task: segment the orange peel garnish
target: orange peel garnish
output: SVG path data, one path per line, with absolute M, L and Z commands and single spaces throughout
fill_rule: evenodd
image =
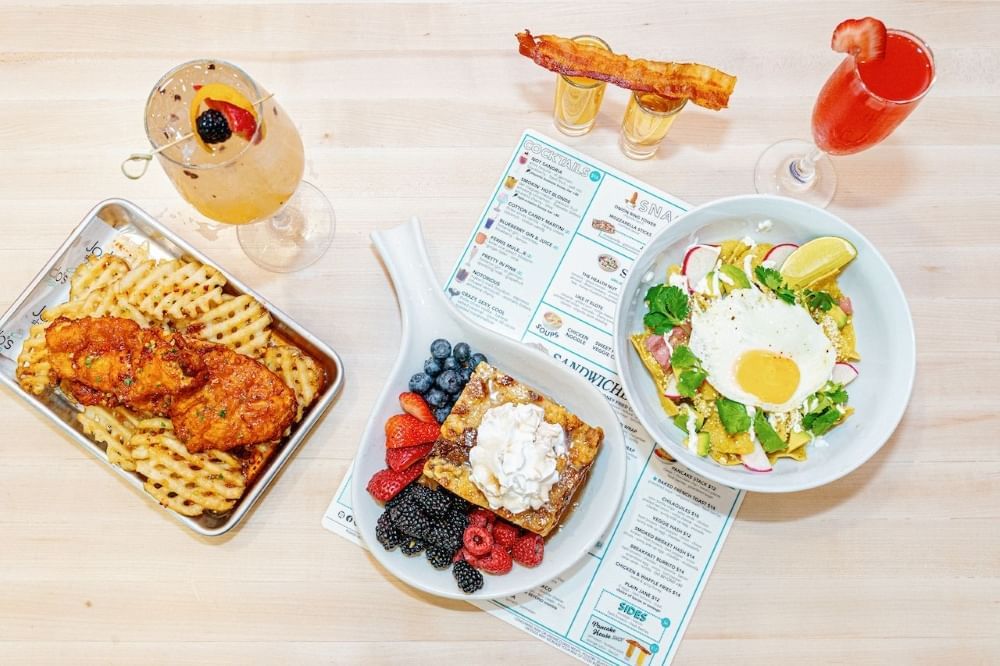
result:
M 664 62 L 630 58 L 626 55 L 612 53 L 601 48 L 552 35 L 533 36 L 529 30 L 516 34 L 520 53 L 546 69 L 563 75 L 583 77 L 607 82 L 629 90 L 652 93 L 671 98 L 687 98 L 697 105 L 714 110 L 726 108 L 736 83 L 736 77 L 711 67 L 695 63 Z

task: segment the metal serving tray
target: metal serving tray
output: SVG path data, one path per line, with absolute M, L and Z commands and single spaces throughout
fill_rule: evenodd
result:
M 273 316 L 273 329 L 313 357 L 326 372 L 326 385 L 300 422 L 295 424 L 264 472 L 258 477 L 231 511 L 224 514 L 204 514 L 198 517 L 186 517 L 164 508 L 172 516 L 195 532 L 205 536 L 220 536 L 234 527 L 247 515 L 307 436 L 340 391 L 343 381 L 343 364 L 337 353 L 239 280 L 178 237 L 158 221 L 129 201 L 109 198 L 92 209 L 0 320 L 0 381 L 47 417 L 86 450 L 134 487 L 138 493 L 159 506 L 144 490 L 142 478 L 107 461 L 105 446 L 84 435 L 76 419 L 77 409 L 56 392 L 37 397 L 23 390 L 15 379 L 16 360 L 29 328 L 38 318 L 46 305 L 56 305 L 55 299 L 68 288 L 68 279 L 77 265 L 88 255 L 109 251 L 108 241 L 118 236 L 140 243 L 148 241 L 150 256 L 156 258 L 188 258 L 216 267 L 228 281 L 226 291 L 235 295 L 248 294 L 263 304 Z

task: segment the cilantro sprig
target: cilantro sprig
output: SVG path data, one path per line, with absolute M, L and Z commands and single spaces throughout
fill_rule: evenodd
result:
M 794 291 L 788 288 L 780 274 L 777 270 L 759 265 L 754 269 L 754 274 L 759 283 L 771 290 L 782 300 L 790 304 L 794 304 L 796 299 Z
M 661 334 L 683 323 L 687 318 L 690 310 L 687 294 L 678 286 L 657 285 L 650 288 L 647 292 L 645 298 L 649 311 L 644 317 L 644 324 L 656 334 Z
M 810 411 L 802 416 L 802 424 L 805 429 L 811 431 L 815 436 L 820 436 L 826 433 L 842 419 L 843 413 L 839 406 L 845 404 L 848 400 L 848 394 L 843 385 L 832 382 L 828 382 L 824 388 L 817 392 L 810 403 L 814 405 Z
M 833 298 L 829 293 L 822 291 L 805 290 L 804 295 L 804 299 L 807 306 L 810 310 L 818 310 L 824 312 L 829 312 L 832 308 L 835 302 Z
M 678 380 L 678 392 L 682 397 L 693 398 L 702 384 L 707 379 L 707 373 L 703 368 L 700 361 L 687 345 L 680 345 L 675 348 L 671 357 L 671 366 L 681 371 Z

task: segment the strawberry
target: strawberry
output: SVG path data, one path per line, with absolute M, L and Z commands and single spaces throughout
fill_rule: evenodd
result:
M 238 135 L 248 141 L 252 140 L 257 128 L 257 123 L 253 114 L 248 110 L 226 101 L 217 100 L 209 98 L 204 101 L 208 108 L 216 110 L 224 114 L 233 133 Z
M 517 539 L 512 549 L 512 556 L 513 560 L 526 567 L 532 567 L 536 566 L 542 562 L 544 554 L 544 541 L 538 534 L 527 534 Z
M 384 469 L 376 473 L 369 481 L 365 489 L 378 501 L 385 502 L 396 496 L 407 486 L 414 481 L 422 474 L 423 465 L 413 465 L 401 472 L 390 469 Z
M 386 449 L 386 462 L 390 469 L 397 471 L 403 471 L 418 462 L 422 462 L 430 452 L 434 444 L 425 444 L 410 447 Z
M 485 528 L 491 531 L 497 515 L 486 509 L 482 508 L 478 508 L 469 515 L 469 524 Z
M 859 19 L 848 19 L 839 24 L 834 30 L 831 42 L 831 46 L 834 51 L 850 54 L 862 62 L 884 58 L 887 41 L 887 33 L 885 25 L 880 20 L 870 17 Z
M 493 528 L 493 537 L 496 544 L 510 551 L 517 540 L 520 536 L 520 529 L 513 525 L 504 521 L 497 521 Z
M 386 448 L 405 448 L 434 442 L 440 434 L 440 427 L 436 422 L 426 423 L 409 414 L 398 414 L 389 418 L 385 424 L 386 442 Z
M 479 558 L 474 562 L 469 562 L 475 567 L 487 573 L 494 575 L 505 575 L 511 571 L 513 564 L 511 556 L 504 547 L 494 547 L 486 557 Z
M 467 553 L 475 557 L 479 557 L 487 555 L 493 550 L 494 542 L 490 533 L 486 528 L 473 525 L 471 525 L 465 530 L 463 539 L 464 549 Z
M 437 422 L 431 409 L 422 396 L 414 392 L 406 392 L 399 395 L 399 402 L 401 407 L 405 412 L 426 423 L 437 423 Z

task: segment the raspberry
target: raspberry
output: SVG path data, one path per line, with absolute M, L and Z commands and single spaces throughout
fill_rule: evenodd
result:
M 483 527 L 488 529 L 491 528 L 496 518 L 495 514 L 483 508 L 477 508 L 473 513 L 469 515 L 469 523 L 476 526 Z
M 471 594 L 482 588 L 484 581 L 482 574 L 466 562 L 460 561 L 453 564 L 453 574 L 460 589 L 467 594 Z
M 501 546 L 509 552 L 520 535 L 520 529 L 513 525 L 504 521 L 498 521 L 493 528 L 493 535 L 494 541 L 497 545 Z
M 487 573 L 494 575 L 505 575 L 511 571 L 513 564 L 511 557 L 503 547 L 494 547 L 487 557 L 480 558 L 471 564 L 477 568 Z
M 527 534 L 518 538 L 512 549 L 512 556 L 513 560 L 526 567 L 532 567 L 536 566 L 542 562 L 544 554 L 544 541 L 538 534 Z
M 465 549 L 472 555 L 476 557 L 487 555 L 493 548 L 494 541 L 492 536 L 486 528 L 474 525 L 470 525 L 465 531 L 463 541 Z

